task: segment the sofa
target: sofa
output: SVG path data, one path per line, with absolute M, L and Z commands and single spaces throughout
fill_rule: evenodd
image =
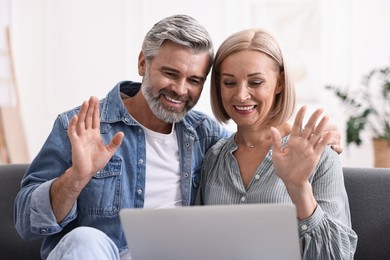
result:
M 390 168 L 343 168 L 345 184 L 349 199 L 352 225 L 353 229 L 358 235 L 358 243 L 355 255 L 356 260 L 370 259 L 381 260 L 390 259 Z
M 19 260 L 31 260 L 40 259 L 40 250 L 41 240 L 25 241 L 20 237 L 14 227 L 13 214 L 14 200 L 20 188 L 22 178 L 28 166 L 27 164 L 4 164 L 0 166 L 0 259 Z
M 344 168 L 345 186 L 349 197 L 352 223 L 353 228 L 359 236 L 357 250 L 355 256 L 355 260 L 366 259 L 373 259 L 377 260 L 386 259 L 390 259 L 390 169 L 366 168 L 352 168 L 348 167 Z M 16 232 L 13 222 L 13 213 L 14 199 L 20 187 L 20 182 L 28 166 L 27 164 L 6 164 L 0 166 L 0 258 L 13 260 L 26 259 L 30 260 L 40 259 L 39 255 L 41 240 L 33 241 L 23 241 Z

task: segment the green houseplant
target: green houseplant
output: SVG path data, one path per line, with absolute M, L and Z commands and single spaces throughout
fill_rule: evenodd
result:
M 362 142 L 361 134 L 365 131 L 369 131 L 373 137 L 375 158 L 375 167 L 384 167 L 384 164 L 377 165 L 378 158 L 382 156 L 387 163 L 386 167 L 390 167 L 390 66 L 374 69 L 364 76 L 362 84 L 359 88 L 352 90 L 330 85 L 326 86 L 326 89 L 331 90 L 346 108 L 348 117 L 346 124 L 346 139 L 347 145 L 354 143 L 359 146 Z M 378 154 L 375 150 L 378 142 L 382 148 L 389 148 L 388 152 L 381 151 Z

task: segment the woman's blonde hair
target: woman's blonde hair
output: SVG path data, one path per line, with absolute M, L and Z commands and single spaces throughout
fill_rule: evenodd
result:
M 212 69 L 210 93 L 211 95 L 211 104 L 213 113 L 217 120 L 222 123 L 227 123 L 230 118 L 224 108 L 222 103 L 221 92 L 220 69 L 221 64 L 230 54 L 245 50 L 252 50 L 261 52 L 269 56 L 274 61 L 279 73 L 278 84 L 282 84 L 282 91 L 275 96 L 273 108 L 269 116 L 268 122 L 273 125 L 278 125 L 288 120 L 291 116 L 295 107 L 295 91 L 292 79 L 287 68 L 286 63 L 279 45 L 273 36 L 263 29 L 249 29 L 234 33 L 230 36 L 222 43 L 217 52 L 214 61 Z

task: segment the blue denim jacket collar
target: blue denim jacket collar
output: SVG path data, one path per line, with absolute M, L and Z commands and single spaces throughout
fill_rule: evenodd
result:
M 112 123 L 122 121 L 129 125 L 138 125 L 137 121 L 133 119 L 131 115 L 128 112 L 121 98 L 121 93 L 130 97 L 135 95 L 140 89 L 141 83 L 129 81 L 122 81 L 117 84 L 108 94 L 105 99 L 101 100 L 101 123 Z

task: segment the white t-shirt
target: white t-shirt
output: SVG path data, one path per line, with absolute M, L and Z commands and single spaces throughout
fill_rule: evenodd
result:
M 180 175 L 179 152 L 177 138 L 174 123 L 170 134 L 162 134 L 148 129 L 142 126 L 144 130 L 146 139 L 146 171 L 144 208 L 151 208 L 174 207 L 181 206 L 182 198 L 180 188 Z

